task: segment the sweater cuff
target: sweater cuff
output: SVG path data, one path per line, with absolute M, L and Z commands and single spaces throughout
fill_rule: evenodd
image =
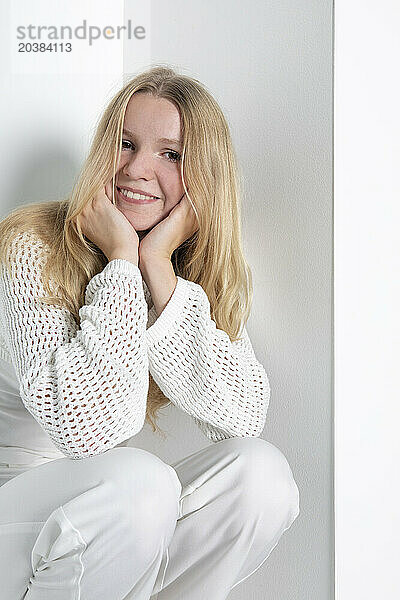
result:
M 116 258 L 109 261 L 103 270 L 104 271 L 108 272 L 108 271 L 121 273 L 129 275 L 141 275 L 141 271 L 137 265 L 125 259 Z
M 125 259 L 114 259 L 107 263 L 103 270 L 92 277 L 87 286 L 85 292 L 85 303 L 87 304 L 91 302 L 95 293 L 100 289 L 104 287 L 104 284 L 115 280 L 116 276 L 121 282 L 132 281 L 138 282 L 142 281 L 141 271 L 137 265 Z M 143 286 L 137 286 L 141 288 L 143 294 Z
M 167 335 L 172 328 L 174 328 L 181 317 L 190 289 L 190 282 L 177 275 L 177 283 L 173 292 L 166 306 L 153 325 L 152 325 L 146 330 L 146 334 L 148 347 L 153 346 L 165 336 Z

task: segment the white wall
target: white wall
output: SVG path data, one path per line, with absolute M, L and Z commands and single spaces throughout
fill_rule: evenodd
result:
M 400 265 L 399 229 L 400 95 L 398 79 L 400 51 L 399 25 L 400 7 L 398 0 L 385 0 L 379 3 L 362 0 L 340 0 L 335 3 L 335 306 L 335 494 L 336 530 L 336 599 L 397 600 L 400 596 L 400 583 L 398 573 L 400 526 L 398 484 L 400 450 L 399 425 L 400 289 L 399 279 Z
M 267 369 L 272 389 L 270 407 L 263 437 L 278 446 L 288 459 L 300 489 L 301 514 L 260 569 L 230 593 L 231 600 L 331 600 L 333 595 L 332 378 L 332 2 L 328 0 L 280 0 L 243 2 L 238 0 L 190 2 L 178 0 L 169 3 L 153 0 L 151 4 L 151 60 L 156 63 L 167 63 L 205 83 L 223 107 L 230 123 L 246 187 L 243 205 L 245 250 L 254 275 L 254 303 L 248 329 L 257 356 Z M 166 441 L 154 435 L 148 425 L 135 439 L 135 445 L 152 451 L 170 463 L 209 443 L 187 415 L 169 406 L 159 424 L 168 434 Z M 134 53 L 124 46 L 124 75 L 134 72 Z M 125 17 L 134 16 L 129 2 L 125 2 Z

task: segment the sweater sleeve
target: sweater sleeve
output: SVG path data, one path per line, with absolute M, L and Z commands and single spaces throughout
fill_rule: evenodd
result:
M 79 309 L 80 327 L 67 309 L 38 301 L 38 297 L 46 295 L 40 276 L 44 261 L 42 241 L 29 231 L 15 237 L 12 243 L 11 277 L 4 264 L 0 264 L 0 323 L 3 329 L 3 334 L 20 386 L 20 396 L 25 406 L 65 456 L 76 459 L 103 453 L 139 432 L 144 424 L 149 380 L 145 334 L 147 322 L 147 311 L 140 270 L 135 264 L 123 259 L 114 259 L 89 281 L 85 293 L 85 304 Z
M 240 338 L 232 343 L 226 332 L 217 328 L 210 315 L 210 305 L 206 293 L 200 285 L 177 276 L 177 283 L 174 291 L 164 310 L 146 331 L 150 373 L 164 394 L 178 407 L 190 414 L 204 434 L 213 442 L 230 437 L 259 437 L 265 424 L 270 395 L 269 381 L 264 368 L 256 358 L 246 328 L 243 327 Z

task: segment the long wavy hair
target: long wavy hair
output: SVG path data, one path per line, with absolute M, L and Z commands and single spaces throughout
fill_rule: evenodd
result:
M 75 220 L 105 183 L 112 179 L 114 201 L 115 181 L 122 145 L 122 132 L 126 108 L 133 94 L 142 93 L 170 100 L 180 113 L 183 148 L 180 167 L 183 186 L 199 222 L 199 229 L 192 237 L 175 250 L 171 258 L 175 273 L 202 286 L 210 302 L 210 313 L 218 328 L 224 330 L 232 341 L 237 339 L 250 314 L 253 293 L 252 274 L 243 254 L 241 226 L 240 175 L 228 125 L 221 108 L 203 84 L 166 66 L 154 66 L 129 80 L 112 98 L 98 122 L 89 152 L 69 196 L 60 201 L 43 202 L 26 204 L 17 208 L 0 221 L 0 260 L 8 265 L 9 249 L 14 235 L 29 230 L 34 230 L 48 247 L 47 261 L 42 272 L 42 282 L 47 296 L 39 299 L 45 303 L 68 308 L 79 326 L 79 309 L 83 305 L 86 286 L 93 276 L 103 270 L 108 261 L 101 250 L 83 235 Z M 162 432 L 156 423 L 156 411 L 170 403 L 149 374 L 146 420 L 154 431 Z

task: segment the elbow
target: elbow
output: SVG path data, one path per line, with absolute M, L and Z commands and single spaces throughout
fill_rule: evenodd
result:
M 264 430 L 266 423 L 267 416 L 269 405 L 270 395 L 270 391 L 269 384 L 267 378 L 267 384 L 262 391 L 258 393 L 255 404 L 256 409 L 254 412 L 252 423 L 252 428 L 254 432 L 252 435 L 254 437 L 260 437 Z
M 235 434 L 241 437 L 260 437 L 264 430 L 266 423 L 267 415 L 269 404 L 270 392 L 269 385 L 260 389 L 254 390 L 254 394 L 247 399 L 247 407 L 251 406 L 251 410 L 246 410 L 247 418 L 245 422 L 242 422 L 240 429 L 240 433 Z
M 139 433 L 145 423 L 144 422 L 139 426 L 129 429 L 129 431 L 117 437 L 109 437 L 106 441 L 102 440 L 99 442 L 96 441 L 86 446 L 85 444 L 66 444 L 62 447 L 58 446 L 66 458 L 74 460 L 79 460 L 103 454 Z
M 143 428 L 146 416 L 148 385 L 148 380 L 141 386 L 141 390 L 136 389 L 127 395 L 122 414 L 113 414 L 109 411 L 101 420 L 86 422 L 83 427 L 75 414 L 73 422 L 64 434 L 62 451 L 70 458 L 74 460 L 96 456 L 114 448 L 120 443 L 129 439 L 138 434 Z
M 71 433 L 71 430 L 62 432 L 58 435 L 52 435 L 52 441 L 63 454 L 67 458 L 74 460 L 79 460 L 99 455 L 104 453 L 112 449 L 122 442 L 129 439 L 139 433 L 143 427 L 145 420 L 145 411 L 141 411 L 140 414 L 130 415 L 131 417 L 118 422 L 114 422 L 115 428 L 108 427 L 106 432 L 97 425 L 95 429 L 81 428 L 78 433 Z
M 259 418 L 253 425 L 251 429 L 251 432 L 248 437 L 260 437 L 262 434 L 264 430 L 266 422 L 266 416 L 264 415 Z

